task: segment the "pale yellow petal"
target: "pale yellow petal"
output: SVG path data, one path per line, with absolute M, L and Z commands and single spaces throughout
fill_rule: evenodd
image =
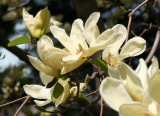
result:
M 45 34 L 47 33 L 50 21 L 50 13 L 48 9 L 48 7 L 43 8 L 45 9 L 40 10 L 37 14 L 34 19 L 34 26 L 32 36 L 36 37 L 40 37 Z
M 116 33 L 123 35 L 123 43 L 125 39 L 126 39 L 127 35 L 127 30 L 125 26 L 121 24 L 118 24 L 116 25 L 111 29 L 115 30 Z
M 104 79 L 101 84 L 99 89 L 100 91 L 100 93 L 106 104 L 110 106 L 113 109 L 117 111 L 119 111 L 119 108 L 122 104 L 129 103 L 133 102 L 131 97 L 129 95 L 122 82 L 122 81 L 112 78 L 108 77 Z
M 22 12 L 23 16 L 23 19 L 25 24 L 31 35 L 32 35 L 33 30 L 34 20 L 33 15 L 30 15 L 24 8 L 23 10 L 23 14 Z
M 34 98 L 39 98 L 39 93 L 43 87 L 44 86 L 36 85 L 27 85 L 27 84 L 23 86 L 23 88 L 26 94 L 27 94 L 33 97 Z
M 135 104 L 125 104 L 121 106 L 119 112 L 120 116 L 156 116 L 152 114 L 148 111 L 147 106 L 146 108 L 143 104 L 137 103 L 133 103 Z
M 44 73 L 40 72 L 40 77 L 42 82 L 45 86 L 54 79 L 52 78 L 56 78 L 55 77 L 48 75 Z
M 160 85 L 160 72 L 154 76 L 151 80 L 149 84 L 149 92 L 151 97 L 160 105 L 160 93 L 159 89 Z
M 78 19 L 74 21 L 72 25 L 71 33 L 70 34 L 70 38 L 74 41 L 76 46 L 77 46 L 78 49 L 79 47 L 79 43 L 85 51 L 86 50 L 88 49 L 88 46 L 83 35 L 83 29 L 84 31 L 83 22 L 81 19 Z
M 148 70 L 148 74 L 150 79 L 154 77 L 158 72 L 159 68 L 159 64 L 157 58 L 155 57 L 152 58 L 152 63 Z
M 138 76 L 141 81 L 143 88 L 145 91 L 148 87 L 148 69 L 146 64 L 144 60 L 142 59 L 140 59 L 139 62 L 139 64 L 136 70 L 135 71 L 135 72 Z
M 53 100 L 49 99 L 48 100 L 42 101 L 38 100 L 34 100 L 34 102 L 35 102 L 37 106 L 44 106 L 48 104 Z
M 97 25 L 98 20 L 100 16 L 100 13 L 98 12 L 94 12 L 94 14 L 93 12 L 87 20 L 85 24 L 85 26 L 84 33 L 83 33 L 86 40 L 90 47 L 91 46 L 94 44 L 95 44 L 95 42 L 100 33 Z
M 34 67 L 39 71 L 47 74 L 52 75 L 52 69 L 49 67 L 43 64 L 38 58 L 28 55 L 29 60 Z
M 76 54 L 78 49 L 73 40 L 69 38 L 70 37 L 66 34 L 65 30 L 58 27 L 54 25 L 50 27 L 50 29 L 55 38 L 57 38 L 65 48 L 67 48 L 68 51 L 72 54 Z
M 108 72 L 111 77 L 119 80 L 121 79 L 119 69 L 117 65 L 115 66 L 109 66 L 108 64 Z
M 71 71 L 72 71 L 77 68 L 84 63 L 87 59 L 88 58 L 83 57 L 83 53 L 81 52 L 80 54 L 76 55 L 70 55 L 63 58 L 62 59 L 63 63 L 64 61 L 64 65 L 61 71 L 61 74 L 65 74 Z
M 120 53 L 120 55 L 125 55 L 130 57 L 131 56 L 136 56 L 141 54 L 145 51 L 146 47 L 146 42 L 143 38 L 139 37 L 135 37 L 131 39 L 123 46 L 123 47 Z
M 142 102 L 143 94 L 143 90 L 142 85 L 140 80 L 136 74 L 133 69 L 130 68 L 127 64 L 123 63 L 119 63 L 118 65 L 120 74 L 121 75 L 121 79 L 122 79 L 125 86 L 128 92 L 132 98 L 133 100 Z

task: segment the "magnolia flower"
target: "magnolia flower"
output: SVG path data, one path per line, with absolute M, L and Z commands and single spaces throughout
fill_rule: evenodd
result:
M 39 71 L 48 75 L 54 76 L 54 77 L 58 75 L 59 70 L 61 70 L 63 66 L 63 64 L 61 60 L 64 56 L 68 55 L 68 51 L 67 53 L 65 50 L 54 47 L 54 45 L 52 41 L 48 36 L 45 35 L 40 38 L 40 39 L 37 43 L 37 50 L 39 57 L 40 58 L 38 58 L 31 56 L 28 55 L 30 61 L 33 66 Z
M 67 56 L 62 58 L 62 60 L 64 63 L 64 65 L 61 71 L 62 75 L 63 74 L 67 73 L 75 69 L 85 62 L 87 59 L 89 57 L 95 53 L 106 48 L 110 46 L 114 43 L 119 43 L 119 41 L 122 41 L 123 37 L 121 34 L 122 33 L 117 33 L 118 28 L 123 29 L 123 26 L 121 25 L 117 25 L 111 29 L 109 29 L 100 34 L 97 24 L 97 22 L 100 16 L 100 13 L 96 12 L 92 14 L 91 14 L 89 18 L 87 20 L 84 26 L 83 25 L 83 21 L 80 19 L 78 19 L 73 22 L 71 31 L 70 36 L 67 35 L 64 29 L 62 29 L 55 25 L 51 26 L 50 31 L 51 29 L 52 34 L 58 39 L 68 52 L 70 54 Z
M 23 86 L 24 90 L 26 93 L 27 94 L 34 98 L 38 99 L 39 100 L 34 100 L 34 101 L 38 106 L 42 106 L 46 105 L 51 102 L 53 102 L 51 101 L 55 102 L 55 104 L 56 108 L 59 104 L 64 103 L 65 103 L 68 98 L 70 94 L 70 87 L 68 83 L 69 79 L 65 80 L 63 80 L 59 79 L 58 82 L 63 86 L 64 90 L 62 94 L 56 99 L 52 100 L 54 99 L 51 99 L 52 93 L 54 89 L 55 86 L 54 86 L 51 88 L 46 88 L 47 84 L 53 80 L 53 77 L 45 74 L 44 73 L 40 73 L 40 75 L 42 82 L 45 86 L 35 85 L 25 85 Z
M 121 62 L 122 61 L 126 58 L 139 55 L 143 53 L 146 48 L 146 42 L 143 38 L 139 37 L 134 37 L 125 43 L 126 44 L 122 47 L 121 51 L 120 48 L 125 40 L 127 35 L 127 31 L 125 27 L 123 26 L 122 26 L 116 29 L 119 34 L 123 35 L 123 37 L 119 43 L 117 43 L 113 44 L 110 48 L 106 48 L 103 52 L 102 55 L 102 59 L 104 59 L 108 65 L 114 67 L 112 66 L 116 67 L 117 63 Z M 119 51 L 119 49 L 120 50 L 120 54 Z
M 120 74 L 119 79 L 115 78 L 109 77 L 103 80 L 100 86 L 100 93 L 106 103 L 112 108 L 117 111 L 118 111 L 120 116 L 160 116 L 160 93 L 158 90 L 160 83 L 160 74 L 158 62 L 155 56 L 152 60 L 152 65 L 147 70 L 147 66 L 144 60 L 140 59 L 140 63 L 136 70 L 135 71 L 129 67 L 129 66 L 124 63 L 120 63 L 119 62 L 118 67 Z
M 34 37 L 38 38 L 47 33 L 51 30 L 49 30 L 50 17 L 50 13 L 47 7 L 39 11 L 35 17 L 32 16 L 34 15 L 30 15 L 27 11 L 24 10 L 26 9 L 23 9 L 23 18 L 24 22 L 32 37 Z

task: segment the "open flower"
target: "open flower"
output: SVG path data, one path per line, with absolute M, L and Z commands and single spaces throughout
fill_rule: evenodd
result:
M 117 63 L 122 61 L 126 58 L 136 56 L 142 54 L 146 48 L 146 42 L 143 38 L 136 36 L 138 37 L 134 37 L 125 43 L 126 44 L 122 47 L 121 51 L 120 48 L 125 40 L 126 38 L 127 32 L 126 28 L 121 26 L 122 27 L 116 28 L 117 32 L 118 33 L 122 35 L 123 35 L 123 39 L 118 43 L 113 44 L 112 47 L 108 48 L 105 49 L 102 54 L 102 58 L 106 61 L 109 66 L 116 66 L 117 64 Z M 118 52 L 120 51 L 120 53 Z
M 26 93 L 27 94 L 34 98 L 38 99 L 33 101 L 35 101 L 35 102 L 38 106 L 42 106 L 46 105 L 51 102 L 53 102 L 51 101 L 55 102 L 55 104 L 56 108 L 59 104 L 66 102 L 66 101 L 68 98 L 70 94 L 70 87 L 68 83 L 69 79 L 65 80 L 63 80 L 59 79 L 58 82 L 59 83 L 63 86 L 64 90 L 62 94 L 57 98 L 53 100 L 51 97 L 55 86 L 54 86 L 51 88 L 46 88 L 47 84 L 52 81 L 54 77 L 47 75 L 43 73 L 40 73 L 40 75 L 42 82 L 45 86 L 35 85 L 25 85 L 23 86 L 24 90 Z
M 158 62 L 155 56 L 152 60 L 152 65 L 151 65 L 148 70 L 144 60 L 140 59 L 140 63 L 139 65 L 135 71 L 129 67 L 129 66 L 124 63 L 119 63 L 118 66 L 120 73 L 119 79 L 109 77 L 103 80 L 100 86 L 100 93 L 104 100 L 110 107 L 119 112 L 120 116 L 160 116 L 160 93 L 158 90 L 160 83 L 160 75 Z
M 50 13 L 47 7 L 39 11 L 35 17 L 32 16 L 34 15 L 30 15 L 27 11 L 26 12 L 24 8 L 23 10 L 23 18 L 24 22 L 32 37 L 38 38 L 49 32 L 50 15 Z
M 61 60 L 64 56 L 68 55 L 68 51 L 67 53 L 65 50 L 54 47 L 54 45 L 52 41 L 48 36 L 45 35 L 40 38 L 40 39 L 37 43 L 37 53 L 38 51 L 39 58 L 38 58 L 28 55 L 30 61 L 33 66 L 39 71 L 48 75 L 55 76 L 57 76 L 59 71 L 60 70 L 61 70 L 63 66 L 63 62 Z
M 64 63 L 64 65 L 61 71 L 62 75 L 63 74 L 67 73 L 75 69 L 85 62 L 87 59 L 89 57 L 95 53 L 108 47 L 114 43 L 119 43 L 123 37 L 120 33 L 117 33 L 117 29 L 118 27 L 122 27 L 122 25 L 118 25 L 111 29 L 109 29 L 100 34 L 97 24 L 97 22 L 100 16 L 100 13 L 96 12 L 94 14 L 93 12 L 87 20 L 84 26 L 83 25 L 83 21 L 80 19 L 78 19 L 73 22 L 71 31 L 70 36 L 67 35 L 64 29 L 62 29 L 55 25 L 51 26 L 50 31 L 51 29 L 51 31 L 55 38 L 56 37 L 67 50 L 69 54 L 68 56 L 62 58 L 62 60 Z

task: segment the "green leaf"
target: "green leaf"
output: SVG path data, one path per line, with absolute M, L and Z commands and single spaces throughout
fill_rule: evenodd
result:
M 92 62 L 96 64 L 105 72 L 106 76 L 108 76 L 108 67 L 105 61 L 99 58 L 98 58 Z
M 17 45 L 22 44 L 29 43 L 29 40 L 30 36 L 28 35 L 26 35 L 15 39 L 8 43 L 8 47 L 16 46 Z
M 92 102 L 83 94 L 81 93 L 80 92 L 78 98 L 83 99 L 89 102 L 90 103 Z
M 51 99 L 54 101 L 56 99 L 63 93 L 64 89 L 64 88 L 61 84 L 57 82 L 52 93 Z
M 89 74 L 87 74 L 85 80 L 85 81 L 86 86 L 89 82 L 90 78 Z

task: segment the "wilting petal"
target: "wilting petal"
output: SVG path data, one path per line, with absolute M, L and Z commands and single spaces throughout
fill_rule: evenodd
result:
M 148 74 L 150 79 L 154 77 L 158 72 L 159 68 L 159 64 L 157 58 L 155 57 L 152 58 L 152 63 L 148 70 Z
M 43 8 L 45 9 L 40 10 L 37 14 L 34 19 L 34 25 L 33 32 L 32 33 L 34 37 L 40 37 L 45 34 L 47 33 L 50 21 L 50 13 L 48 9 L 48 7 Z
M 148 71 L 147 66 L 144 60 L 142 59 L 140 59 L 139 62 L 139 64 L 136 70 L 135 71 L 135 72 L 138 76 L 141 81 L 141 83 L 145 91 L 148 87 Z
M 28 55 L 29 60 L 34 67 L 39 71 L 47 74 L 52 75 L 52 69 L 44 65 L 38 58 L 31 56 Z
M 44 73 L 40 72 L 40 77 L 42 82 L 45 86 L 54 79 L 52 78 L 56 78 L 55 77 L 48 75 Z
M 108 105 L 112 108 L 117 111 L 119 110 L 119 108 L 122 104 L 129 103 L 133 102 L 131 98 L 127 92 L 122 82 L 122 81 L 112 78 L 108 77 L 106 78 L 102 81 L 102 82 L 100 86 L 100 93 L 102 97 L 106 103 Z
M 61 71 L 61 74 L 65 74 L 75 69 L 85 62 L 87 58 L 83 57 L 83 52 L 79 53 L 81 54 L 75 55 L 69 55 L 63 58 L 62 59 L 63 63 L 64 61 L 64 65 Z
M 120 53 L 120 55 L 125 55 L 129 57 L 132 56 L 136 56 L 141 54 L 145 51 L 146 47 L 146 42 L 143 38 L 139 37 L 135 37 L 131 39 L 130 39 L 123 47 Z
M 75 48 L 77 47 L 72 39 L 71 40 L 67 34 L 66 34 L 65 30 L 58 27 L 54 25 L 55 26 L 51 26 L 50 29 L 52 33 L 54 36 L 55 37 L 59 40 L 64 47 L 68 49 L 68 51 L 72 54 L 76 54 L 76 53 L 78 49 L 79 48 Z
M 135 104 L 125 104 L 121 105 L 119 112 L 120 116 L 156 116 L 152 114 L 148 111 L 147 106 L 146 108 L 143 104 L 137 103 L 133 103 Z
M 27 94 L 33 97 L 33 98 L 42 99 L 51 99 L 51 89 L 46 89 L 48 88 L 38 85 L 25 85 L 23 86 L 25 93 L 26 91 L 26 95 Z
M 33 29 L 34 21 L 33 15 L 30 15 L 27 11 L 26 12 L 24 8 L 23 10 L 23 19 L 26 26 L 30 33 L 32 34 Z
M 87 20 L 85 24 L 84 34 L 83 32 L 85 39 L 86 37 L 86 40 L 90 47 L 91 46 L 94 44 L 95 44 L 95 42 L 100 33 L 97 25 L 98 20 L 100 16 L 100 13 L 98 12 L 94 12 L 94 14 L 93 12 Z
M 160 104 L 160 93 L 159 89 L 160 85 L 160 72 L 152 78 L 149 84 L 149 92 L 151 97 L 159 104 Z
M 132 98 L 133 100 L 142 102 L 143 92 L 143 90 L 140 79 L 138 78 L 136 74 L 133 70 L 133 69 L 130 68 L 127 64 L 123 63 L 119 63 L 119 69 L 121 77 L 121 79 L 122 79 L 125 86 L 128 92 Z
M 34 101 L 36 104 L 36 105 L 40 106 L 44 106 L 48 104 L 53 100 L 49 99 L 48 100 L 42 101 L 38 100 L 34 100 Z
M 79 43 L 85 51 L 86 50 L 88 49 L 88 46 L 83 35 L 83 29 L 84 31 L 83 22 L 81 19 L 78 19 L 73 22 L 71 31 L 70 38 L 74 41 L 76 46 L 77 46 L 78 49 L 79 47 Z

